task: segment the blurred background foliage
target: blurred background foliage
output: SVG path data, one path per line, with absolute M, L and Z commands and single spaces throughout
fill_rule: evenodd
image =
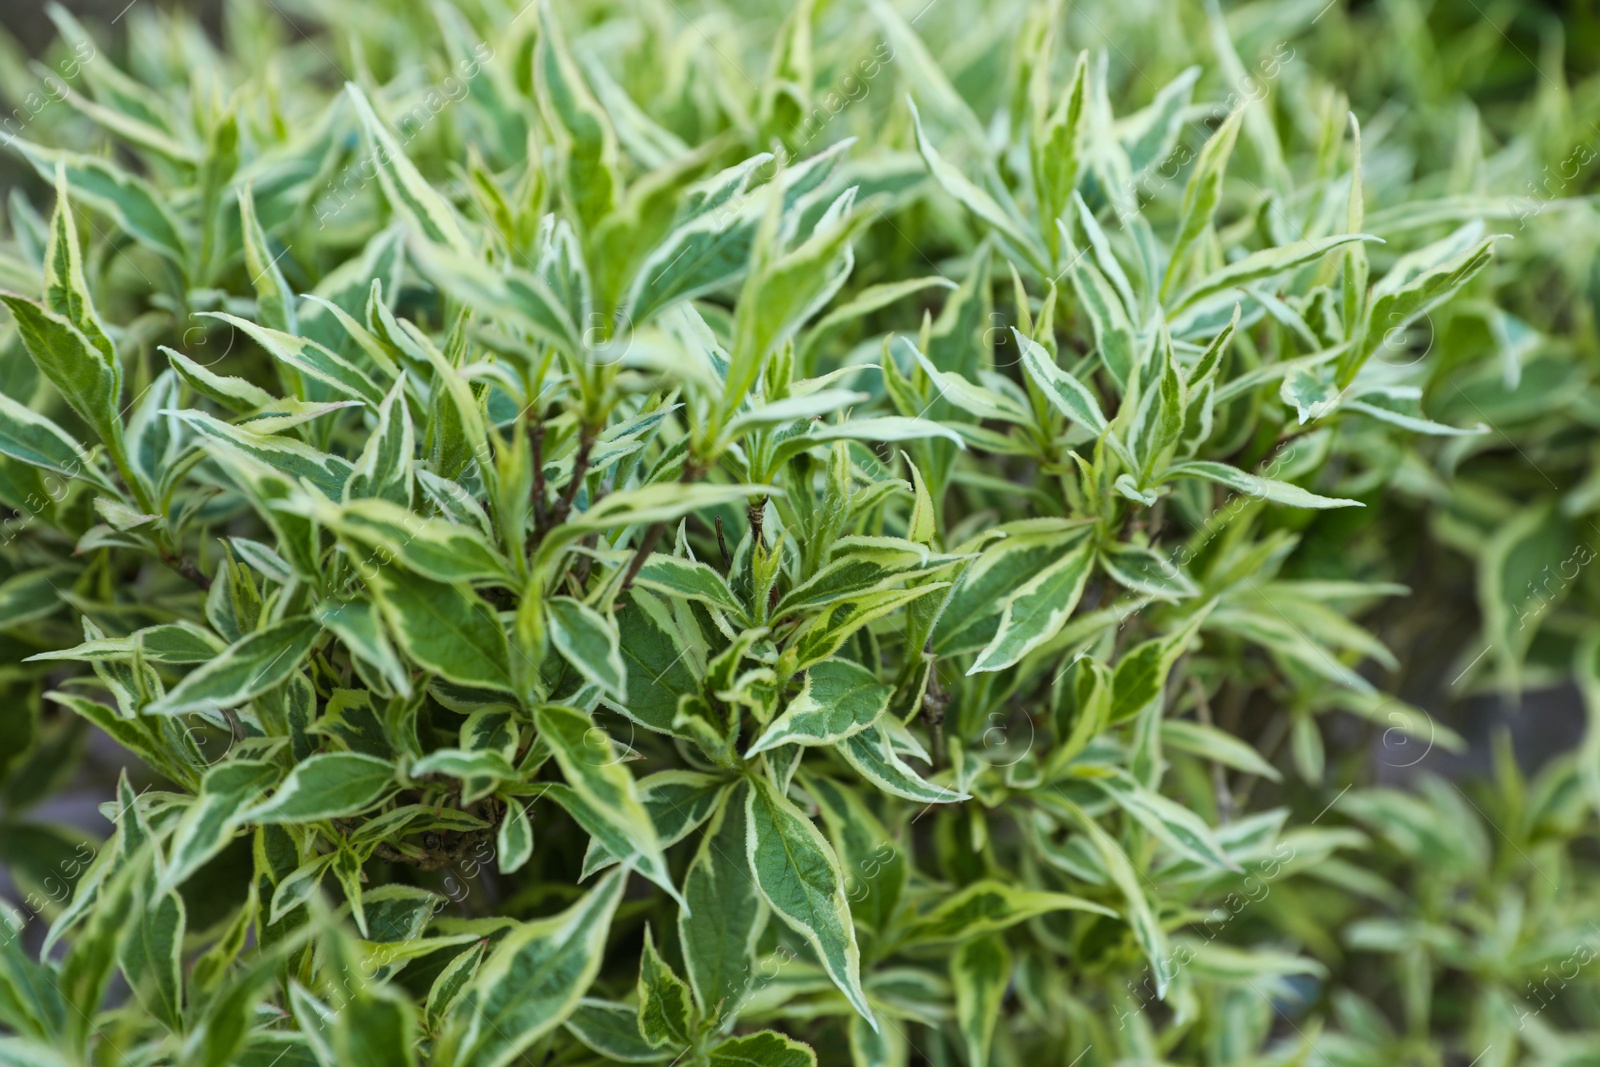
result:
M 1407 584 L 1411 596 L 1386 600 L 1363 620 L 1393 651 L 1397 667 L 1379 683 L 1406 701 L 1390 724 L 1334 714 L 1322 719 L 1318 753 L 1286 726 L 1279 694 L 1264 690 L 1232 714 L 1234 732 L 1303 773 L 1277 797 L 1308 819 L 1335 804 L 1338 820 L 1371 833 L 1375 849 L 1357 861 L 1327 860 L 1324 883 L 1269 896 L 1245 921 L 1292 932 L 1329 968 L 1331 1032 L 1317 1041 L 1318 1055 L 1336 1063 L 1468 1063 L 1439 1033 L 1518 1032 L 1538 1063 L 1600 1063 L 1600 901 L 1596 841 L 1600 732 L 1586 728 L 1600 703 L 1594 635 L 1600 616 L 1600 568 L 1561 569 L 1577 545 L 1600 545 L 1600 360 L 1594 328 L 1600 306 L 1600 225 L 1590 198 L 1600 182 L 1600 4 L 1504 0 L 1263 0 L 1225 6 L 1229 37 L 1247 66 L 1292 48 L 1266 97 L 1266 112 L 1300 165 L 1312 157 L 1323 112 L 1350 109 L 1362 120 L 1369 216 L 1424 197 L 1471 200 L 1516 238 L 1501 245 L 1484 295 L 1506 314 L 1450 315 L 1443 337 L 1426 328 L 1405 343 L 1427 365 L 1428 412 L 1442 423 L 1490 425 L 1483 437 L 1425 440 L 1371 460 L 1382 503 L 1319 523 L 1294 558 L 1293 577 L 1359 576 Z M 388 81 L 408 35 L 435 32 L 427 3 L 386 2 L 382 19 L 356 0 L 280 0 L 281 17 L 225 19 L 216 6 L 198 5 L 205 31 L 166 18 L 157 0 L 68 4 L 98 26 L 112 21 L 118 61 L 147 81 L 171 80 L 201 31 L 226 44 L 239 64 L 288 50 L 311 87 L 284 85 L 285 97 L 326 95 L 357 67 Z M 0 807 L 32 813 L 0 830 L 0 860 L 18 883 L 40 883 L 75 839 L 99 833 L 94 813 L 126 757 L 71 718 L 0 715 Z M 1213 38 L 1205 5 L 1175 0 L 1070 3 L 1064 14 L 1070 48 L 1106 53 L 1118 114 L 1133 112 L 1193 62 L 1205 64 L 1195 99 L 1222 100 L 1240 84 L 1205 43 Z M 978 116 L 1000 112 L 1013 82 L 1001 73 L 1023 22 L 1022 4 L 994 2 L 973 25 L 969 5 L 935 0 L 917 18 L 916 30 Z M 762 70 L 789 5 L 748 0 L 730 6 L 679 0 L 659 7 L 664 25 L 616 33 L 618 55 L 665 48 L 712 53 L 732 70 Z M 55 24 L 30 0 L 0 6 L 13 39 L 0 47 L 0 93 L 20 109 L 37 68 L 70 60 Z M 901 83 L 843 111 L 821 140 L 904 122 Z M 914 248 L 878 233 L 882 265 L 862 257 L 860 282 L 905 275 L 896 262 L 956 255 L 955 246 Z M 0 180 L 42 202 L 46 186 L 9 152 L 0 158 Z M 441 123 L 424 131 L 433 159 L 464 158 L 463 132 Z M 908 232 L 950 230 L 948 204 L 907 207 Z M 820 66 L 844 70 L 858 45 L 817 32 Z M 5 702 L 39 700 L 32 673 L 0 670 Z M 361 53 L 325 54 L 321 23 L 338 20 Z M 819 24 L 850 24 L 855 0 L 818 0 Z M 0 663 L 17 664 L 32 644 L 0 632 Z M 1432 742 L 1455 732 L 1468 742 L 1456 753 Z M 636 100 L 650 97 L 650 84 L 626 86 Z M 1505 1061 L 1491 1042 L 1483 1065 Z M 608 5 L 585 5 L 598 23 Z

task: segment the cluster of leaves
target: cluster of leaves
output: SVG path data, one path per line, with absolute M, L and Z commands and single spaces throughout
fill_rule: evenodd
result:
M 1497 156 L 1470 139 L 1444 175 L 1416 165 L 1435 127 L 1359 122 L 1318 70 L 1348 66 L 1361 26 L 1319 4 L 1137 5 L 825 3 L 684 13 L 673 2 L 372 4 L 318 0 L 292 28 L 272 3 L 231 2 L 220 48 L 190 21 L 131 11 L 126 64 L 58 8 L 61 59 L 44 68 L 0 62 L 0 89 L 28 104 L 7 145 L 45 193 L 13 192 L 0 264 L 0 476 L 5 716 L 3 857 L 21 892 L 0 942 L 0 1064 L 680 1063 L 684 1065 L 1443 1062 L 1446 1054 L 1578 1063 L 1600 1043 L 1596 911 L 1574 888 L 1600 787 L 1600 750 L 1560 760 L 1528 787 L 1508 757 L 1480 803 L 1446 782 L 1416 792 L 1336 787 L 1351 761 L 1329 742 L 1350 716 L 1421 747 L 1460 745 L 1450 730 L 1384 692 L 1397 657 L 1357 619 L 1405 593 L 1395 536 L 1471 551 L 1497 680 L 1517 685 L 1537 632 L 1600 694 L 1599 642 L 1508 595 L 1542 546 L 1574 547 L 1600 492 L 1549 493 L 1506 471 L 1525 448 L 1588 469 L 1585 277 L 1566 201 L 1518 218 L 1515 185 L 1583 113 L 1558 89 Z M 27 812 L 62 783 L 90 729 L 136 756 L 94 841 Z M 1460 98 L 1448 65 L 1400 55 L 1357 89 L 1428 71 L 1426 117 Z

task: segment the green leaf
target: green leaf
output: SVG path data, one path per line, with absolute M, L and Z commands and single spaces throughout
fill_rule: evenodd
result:
M 969 799 L 967 794 L 927 782 L 902 760 L 895 751 L 888 732 L 881 725 L 870 725 L 865 729 L 850 735 L 837 745 L 837 750 L 857 771 L 884 792 L 923 804 L 953 803 Z
M 830 845 L 812 823 L 764 777 L 749 779 L 746 815 L 748 820 L 747 859 L 762 896 L 783 921 L 811 945 L 830 978 L 860 1015 L 875 1022 L 860 981 L 860 953 L 843 888 L 843 875 Z
M 110 363 L 116 361 L 116 352 L 94 307 L 84 270 L 83 258 L 69 195 L 65 167 L 58 162 L 55 177 L 56 203 L 50 226 L 50 237 L 45 256 L 45 306 L 67 320 L 89 339 Z
M 1164 478 L 1196 477 L 1221 484 L 1247 495 L 1291 506 L 1309 508 L 1364 507 L 1360 501 L 1344 498 L 1331 498 L 1312 493 L 1296 485 L 1250 474 L 1225 464 L 1207 461 L 1189 461 L 1169 467 Z
M 637 785 L 605 731 L 596 726 L 588 715 L 573 708 L 543 704 L 536 709 L 534 719 L 541 738 L 547 743 L 570 789 L 593 819 L 603 826 L 602 844 L 626 865 L 636 866 L 640 872 L 663 886 L 671 896 L 677 897 L 651 817 L 640 799 Z M 594 820 L 586 828 L 595 833 Z
M 1524 661 L 1541 625 L 1572 590 L 1564 569 L 1571 564 L 1576 572 L 1581 564 L 1593 558 L 1594 552 L 1569 522 L 1547 503 L 1517 511 L 1493 529 L 1483 546 L 1477 562 L 1477 590 L 1485 642 L 1492 651 L 1501 689 L 1508 693 L 1519 691 Z
M 866 593 L 832 604 L 803 629 L 794 647 L 797 656 L 795 669 L 805 669 L 836 653 L 848 638 L 870 623 L 904 607 L 920 598 L 942 592 L 949 583 L 929 582 L 907 589 L 889 589 Z
M 719 1023 L 737 1016 L 752 976 L 749 963 L 754 956 L 756 941 L 765 925 L 765 907 L 747 860 L 747 783 L 737 783 L 717 810 L 683 879 L 684 906 L 679 909 L 677 928 L 689 979 L 702 1015 Z
M 1031 167 L 1042 220 L 1047 228 L 1050 222 L 1063 215 L 1079 183 L 1086 112 L 1089 59 L 1087 51 L 1077 57 L 1068 87 L 1054 110 L 1047 113 L 1043 91 L 1034 100 L 1035 118 L 1029 141 Z M 1035 71 L 1037 89 L 1044 90 L 1044 76 L 1049 70 L 1049 63 L 1041 63 Z
M 755 496 L 780 495 L 780 491 L 772 487 L 751 485 L 722 485 L 698 483 L 693 485 L 673 484 L 653 484 L 634 489 L 625 489 L 606 495 L 586 511 L 575 513 L 541 542 L 541 553 L 548 555 L 557 547 L 580 538 L 592 531 L 602 531 L 621 526 L 671 522 L 693 512 L 700 512 Z
M 411 576 L 402 576 L 387 568 L 378 568 L 365 575 L 392 633 L 409 657 L 423 667 L 455 683 L 514 693 L 509 665 L 510 647 L 501 623 L 491 607 L 462 586 Z
M 832 744 L 871 726 L 888 706 L 894 687 L 879 683 L 877 676 L 862 666 L 843 659 L 828 659 L 814 665 L 807 670 L 802 688 L 781 714 L 746 752 L 746 759 L 784 744 L 819 745 Z
M 56 388 L 67 402 L 96 432 L 117 458 L 122 459 L 123 424 L 120 414 L 121 368 L 114 355 L 97 345 L 66 318 L 29 299 L 16 294 L 0 292 L 0 299 L 11 312 L 24 345 L 40 371 Z
M 64 478 L 80 477 L 109 491 L 109 486 L 81 445 L 50 419 L 0 393 L 0 454 L 43 469 Z
M 1192 614 L 1171 634 L 1146 641 L 1126 652 L 1118 662 L 1115 670 L 1109 724 L 1115 724 L 1132 719 L 1162 695 L 1167 676 L 1177 658 L 1182 654 L 1210 611 L 1211 603 Z
M 758 239 L 751 272 L 737 300 L 721 411 L 729 415 L 745 402 L 748 391 L 756 384 L 768 355 L 792 338 L 801 325 L 826 303 L 843 284 L 853 265 L 850 241 L 865 222 L 864 216 L 848 214 L 856 193 L 853 187 L 841 196 L 818 223 L 814 233 L 792 250 L 763 261 L 763 246 Z
M 1169 319 L 1219 293 L 1228 293 L 1249 283 L 1298 269 L 1315 262 L 1330 251 L 1353 242 L 1381 242 L 1380 238 L 1358 233 L 1347 233 L 1299 241 L 1251 253 L 1204 277 L 1183 293 L 1169 311 Z
M 517 924 L 496 944 L 456 1003 L 434 1052 L 439 1062 L 466 1067 L 506 1067 L 543 1036 L 571 1015 L 600 970 L 606 937 L 625 884 L 625 873 L 615 872 L 602 878 L 587 895 L 566 911 L 548 918 Z
M 1163 326 L 1158 329 L 1150 357 L 1140 371 L 1137 389 L 1140 402 L 1133 423 L 1125 430 L 1130 451 L 1143 460 L 1137 470 L 1142 479 L 1148 479 L 1170 456 L 1169 450 L 1181 436 L 1185 420 L 1184 391 L 1174 357 L 1170 332 Z
M 588 1047 L 613 1061 L 627 1063 L 666 1062 L 674 1056 L 673 1051 L 654 1048 L 639 1031 L 638 1010 L 633 1006 L 584 997 L 565 1022 L 566 1028 Z
M 1197 595 L 1199 591 L 1192 580 L 1173 562 L 1147 547 L 1119 542 L 1103 549 L 1100 555 L 1100 562 L 1106 573 L 1122 585 L 1131 590 L 1168 600 L 1176 600 Z
M 1098 436 L 1106 431 L 1108 423 L 1100 408 L 1098 400 L 1089 389 L 1070 374 L 1058 367 L 1048 351 L 1013 328 L 1012 334 L 1021 351 L 1023 367 L 1029 378 L 1040 390 L 1052 406 L 1068 419 Z
M 409 767 L 408 776 L 416 778 L 441 774 L 464 781 L 483 778 L 499 781 L 513 780 L 516 776 L 515 769 L 502 753 L 491 751 L 467 751 L 457 748 L 441 748 L 432 751 Z
M 977 420 L 993 420 L 1023 424 L 1028 421 L 1027 413 L 1020 404 L 1007 395 L 974 383 L 957 373 L 942 370 L 907 340 L 906 345 L 912 352 L 917 364 L 930 381 L 939 397 Z
M 620 649 L 618 630 L 614 619 L 604 616 L 581 602 L 569 597 L 553 597 L 545 601 L 550 639 L 560 652 L 585 678 L 599 687 L 604 692 L 620 700 L 626 699 L 627 691 L 627 672 Z
M 440 518 L 420 516 L 401 506 L 385 500 L 366 499 L 333 506 L 308 501 L 308 514 L 347 542 L 358 573 L 370 580 L 372 574 L 392 561 L 421 576 L 440 583 L 463 583 L 475 580 L 510 582 L 510 567 L 476 529 Z
M 775 448 L 773 461 L 776 466 L 817 445 L 837 441 L 894 442 L 943 438 L 964 449 L 966 444 L 957 432 L 939 423 L 928 419 L 899 416 L 881 416 L 864 418 L 853 418 L 840 423 L 822 425 L 810 424 L 805 433 L 786 438 Z
M 816 1067 L 817 1060 L 814 1052 L 807 1046 L 774 1031 L 764 1030 L 752 1034 L 728 1039 L 708 1051 L 706 1060 L 708 1067 Z
M 1339 404 L 1339 410 L 1361 414 L 1408 431 L 1433 436 L 1473 436 L 1491 433 L 1491 426 L 1481 421 L 1471 427 L 1458 427 L 1439 423 L 1421 416 L 1420 406 L 1414 398 L 1373 392 L 1364 394 L 1359 399 L 1346 399 Z
M 1179 854 L 1205 866 L 1237 872 L 1243 870 L 1225 852 L 1210 828 L 1191 810 L 1151 789 L 1147 789 L 1125 772 L 1119 771 L 1109 776 L 1091 778 L 1092 783 L 1162 842 Z
M 913 484 L 914 502 L 912 513 L 908 522 L 907 538 L 916 543 L 932 545 L 937 535 L 938 520 L 934 503 L 921 472 L 913 462 L 902 453 L 911 472 Z
M 966 673 L 973 674 L 1004 669 L 1015 664 L 1031 651 L 1055 635 L 1066 623 L 1081 596 L 1094 560 L 1092 546 L 1087 540 L 1069 550 L 1039 572 L 1004 600 L 998 630 Z
M 487 947 L 487 938 L 457 955 L 439 974 L 429 989 L 425 1011 L 425 1020 L 431 1032 L 438 1033 L 442 1028 L 442 1020 L 477 972 Z M 630 1018 L 635 1014 L 629 1009 Z
M 338 393 L 364 403 L 375 410 L 384 402 L 385 391 L 363 371 L 336 353 L 315 341 L 266 327 L 229 314 L 206 312 L 201 317 L 216 319 L 227 323 L 253 340 L 278 362 L 329 386 Z
M 231 841 L 242 822 L 238 815 L 255 804 L 263 792 L 278 782 L 279 770 L 271 764 L 254 760 L 230 759 L 208 770 L 202 782 L 199 795 L 184 813 L 169 841 L 167 866 L 158 887 L 158 893 L 174 889 L 221 851 Z
M 376 984 L 368 986 L 346 1000 L 336 1015 L 333 1042 L 335 1055 L 340 1063 L 382 1063 L 396 1067 L 416 1067 L 417 1022 L 415 1009 L 403 993 L 390 987 Z
M 653 553 L 636 575 L 635 584 L 666 594 L 693 600 L 732 614 L 737 618 L 744 619 L 744 607 L 721 574 L 703 563 L 661 553 Z
M 679 225 L 649 253 L 634 274 L 626 304 L 637 322 L 644 322 L 679 303 L 736 280 L 747 268 L 761 213 L 773 196 L 781 197 L 786 212 L 797 198 L 827 178 L 843 146 L 837 147 L 785 170 L 766 186 L 749 194 L 744 189 L 755 170 L 771 162 L 771 155 L 763 152 L 714 176 L 702 185 L 703 195 L 690 197 L 697 206 L 687 207 Z
M 237 707 L 253 697 L 282 683 L 297 669 L 321 633 L 321 629 L 315 620 L 301 616 L 274 625 L 245 637 L 218 656 L 195 670 L 163 697 L 145 708 L 145 714 L 170 715 Z
M 908 919 L 904 937 L 909 942 L 929 943 L 958 942 L 1003 930 L 1033 917 L 1061 910 L 1082 911 L 1115 917 L 1115 912 L 1101 905 L 1072 895 L 1021 888 L 1011 884 L 987 880 L 974 883 L 945 898 L 933 910 Z
M 1127 902 L 1125 918 L 1155 977 L 1157 997 L 1164 999 L 1175 974 L 1165 934 L 1144 891 L 1140 876 L 1126 853 L 1095 821 L 1074 805 L 1067 803 L 1066 809 L 1088 837 L 1091 846 Z
M 528 334 L 573 354 L 582 353 L 585 347 L 579 328 L 545 278 L 510 264 L 499 270 L 491 269 L 473 257 L 436 245 L 417 241 L 413 251 L 424 273 L 445 292 L 481 315 L 492 318 L 519 332 Z
M 405 381 L 403 377 L 396 382 L 379 407 L 377 425 L 363 448 L 344 490 L 344 503 L 368 497 L 385 500 L 402 508 L 410 506 L 412 493 L 412 466 L 416 448 L 414 431 L 405 397 Z
M 268 912 L 268 925 L 276 925 L 286 916 L 309 901 L 319 889 L 323 878 L 337 857 L 338 853 L 329 853 L 316 857 L 297 867 L 279 881 L 272 895 Z
M 273 824 L 307 823 L 356 814 L 373 806 L 395 788 L 394 766 L 388 761 L 361 753 L 320 753 L 296 765 L 271 797 L 239 816 L 242 822 Z
M 166 355 L 174 371 L 185 384 L 201 395 L 216 402 L 236 414 L 250 414 L 286 403 L 259 387 L 241 378 L 217 374 L 186 356 L 166 346 L 159 348 Z
M 841 861 L 847 871 L 846 893 L 851 905 L 852 918 L 859 927 L 884 933 L 897 918 L 899 905 L 909 876 L 909 862 L 905 853 L 871 809 L 861 791 L 830 779 L 802 773 L 804 787 L 817 804 Z
M 463 254 L 471 252 L 471 246 L 462 232 L 458 218 L 448 202 L 429 185 L 406 156 L 402 147 L 379 118 L 361 89 L 347 82 L 346 91 L 354 105 L 363 127 L 368 153 L 363 165 L 375 170 L 385 197 L 393 209 L 413 228 L 431 241 L 446 245 Z
M 797 365 L 809 373 L 813 370 L 823 345 L 847 324 L 911 295 L 929 288 L 956 289 L 956 284 L 941 276 L 929 276 L 868 286 L 820 319 L 806 334 L 797 357 Z
M 948 193 L 1017 249 L 1036 274 L 1049 276 L 1045 256 L 1034 234 L 988 193 L 943 159 L 932 145 L 923 128 L 917 106 L 908 99 L 912 115 L 918 149 L 935 181 Z
M 539 11 L 540 34 L 535 65 L 539 104 L 551 129 L 560 133 L 562 172 L 563 181 L 585 229 L 591 229 L 614 210 L 622 187 L 617 138 L 609 117 L 589 89 L 570 53 L 553 7 L 545 0 L 541 0 Z
M 669 847 L 686 837 L 708 819 L 722 805 L 726 782 L 722 777 L 691 771 L 663 771 L 637 781 L 638 794 L 651 819 L 663 848 Z M 617 861 L 598 841 L 591 841 L 580 877 L 584 878 Z
M 1161 739 L 1164 746 L 1274 781 L 1281 781 L 1281 774 L 1250 745 L 1217 728 L 1182 720 L 1164 720 L 1161 725 Z
M 108 159 L 49 148 L 13 137 L 7 143 L 15 147 L 27 159 L 46 182 L 53 181 L 59 168 L 64 170 L 66 179 L 76 199 L 110 218 L 119 228 L 181 269 L 187 261 L 185 250 L 188 244 L 164 203 L 164 197 L 146 181 L 127 172 Z
M 978 558 L 964 570 L 946 609 L 940 614 L 933 629 L 934 650 L 945 656 L 984 648 L 998 632 L 1000 609 L 1005 599 L 1058 560 L 1083 533 L 1079 524 L 1057 520 L 1033 524 L 1026 521 L 999 528 L 1000 537 L 984 547 Z
M 950 975 L 955 995 L 957 1019 L 969 1062 L 974 1067 L 987 1067 L 993 1034 L 1011 975 L 1012 961 L 1003 939 L 996 937 L 978 937 L 964 942 L 951 958 Z
M 1321 417 L 1339 405 L 1340 395 L 1325 368 L 1301 368 L 1285 376 L 1280 389 L 1280 398 L 1296 410 L 1299 425 L 1307 422 Z
M 1399 263 L 1373 288 L 1363 336 L 1360 345 L 1349 350 L 1340 362 L 1337 381 L 1342 386 L 1349 384 L 1370 355 L 1394 332 L 1451 297 L 1487 267 L 1491 259 L 1494 243 L 1507 235 L 1495 234 L 1484 238 L 1445 261 L 1411 276 L 1406 262 Z
M 279 260 L 289 252 L 287 248 L 277 256 L 272 255 L 270 243 L 257 215 L 253 189 L 247 184 L 238 191 L 241 227 L 245 256 L 245 265 L 256 294 L 260 318 L 267 327 L 291 335 L 298 333 L 299 325 L 296 310 L 296 299 L 279 266 Z
M 615 707 L 636 722 L 659 733 L 676 733 L 675 721 L 680 694 L 699 692 L 703 663 L 693 655 L 695 640 L 681 625 L 681 616 L 675 618 L 671 608 L 644 589 L 634 589 L 626 606 L 618 615 L 620 648 L 627 666 L 627 699 Z
M 1223 177 L 1246 109 L 1236 107 L 1202 147 L 1184 192 L 1181 207 L 1181 218 L 1159 294 L 1164 303 L 1181 276 L 1196 242 L 1210 227 L 1221 201 Z
M 915 24 L 921 16 L 920 12 L 907 21 L 887 0 L 868 0 L 867 7 L 883 29 L 886 42 L 893 46 L 888 58 L 904 64 L 910 83 L 915 84 L 935 117 L 952 128 L 974 150 L 987 144 L 984 126 L 948 77 L 945 65 L 933 55 L 917 34 Z
M 393 647 L 383 629 L 377 610 L 369 602 L 358 600 L 330 600 L 318 604 L 315 615 L 318 622 L 338 639 L 361 663 L 371 667 L 392 690 L 402 696 L 409 696 L 411 691 L 410 674 Z
M 187 622 L 146 627 L 125 638 L 98 638 L 69 649 L 36 654 L 23 662 L 54 660 L 74 660 L 84 662 L 107 661 L 130 661 L 139 656 L 149 663 L 192 664 L 209 662 L 227 647 L 208 630 Z
M 1080 254 L 1068 267 L 1080 305 L 1092 328 L 1096 348 L 1107 370 L 1120 386 L 1127 388 L 1138 363 L 1138 343 L 1129 310 L 1111 284 L 1094 263 Z
M 183 989 L 182 950 L 186 924 L 186 914 L 182 898 L 173 890 L 161 891 L 156 885 L 156 872 L 153 865 L 146 875 L 140 888 L 141 899 L 121 937 L 117 950 L 118 964 L 139 1002 L 169 1029 L 177 1033 L 183 1026 Z
M 638 1026 L 641 1033 L 653 1047 L 682 1048 L 692 1041 L 693 1008 L 689 987 L 657 953 L 652 936 L 647 927 L 638 980 Z
M 244 460 L 280 473 L 288 478 L 291 485 L 303 481 L 312 486 L 330 500 L 339 500 L 352 468 L 346 461 L 298 440 L 271 435 L 257 434 L 221 421 L 203 412 L 191 410 L 162 412 L 182 421 L 213 443 L 222 446 L 221 452 L 238 456 Z M 214 453 L 211 458 L 220 460 L 225 457 Z
M 513 798 L 506 802 L 506 812 L 496 833 L 496 858 L 499 871 L 506 876 L 522 868 L 533 855 L 534 839 L 531 823 L 524 805 Z

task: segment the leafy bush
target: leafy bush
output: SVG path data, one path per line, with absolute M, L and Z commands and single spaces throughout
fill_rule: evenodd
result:
M 739 5 L 415 3 L 268 5 L 236 1 L 218 47 L 197 24 L 140 7 L 126 14 L 127 59 L 54 7 L 60 40 L 42 68 L 0 54 L 17 185 L 1 260 L 0 449 L 5 862 L 18 891 L 0 958 L 0 1061 L 7 1064 L 1033 1064 L 1590 1063 L 1600 1057 L 1593 853 L 1600 731 L 1528 780 L 1505 744 L 1487 782 L 1416 778 L 1463 738 L 1397 695 L 1417 662 L 1491 692 L 1575 677 L 1600 712 L 1588 519 L 1599 507 L 1592 358 L 1589 93 L 1568 91 L 1554 34 L 1531 70 L 1477 62 L 1527 25 L 1436 17 L 1403 0 L 1357 16 L 1318 4 L 996 3 Z M 92 839 L 37 805 L 68 782 L 90 735 L 132 753 Z M 1483 625 L 1442 655 L 1407 635 L 1476 597 Z M 1364 623 L 1394 619 L 1404 662 Z

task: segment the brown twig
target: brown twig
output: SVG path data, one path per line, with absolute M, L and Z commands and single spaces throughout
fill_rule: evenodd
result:
M 541 419 L 531 422 L 528 429 L 532 458 L 534 483 L 532 493 L 532 506 L 535 531 L 543 531 L 546 513 L 545 504 L 546 483 L 543 460 L 544 423 Z
M 658 522 L 651 525 L 646 532 L 629 564 L 618 594 L 627 592 L 638 573 L 653 550 L 665 527 L 665 522 Z
M 572 577 L 577 587 L 580 591 L 586 587 L 593 563 L 593 556 L 584 553 L 579 559 L 572 572 Z M 583 537 L 578 543 L 579 548 L 593 549 L 597 542 L 598 532 L 591 532 Z
M 714 522 L 717 540 L 725 572 L 731 565 L 732 559 L 725 536 L 722 516 L 716 516 Z
M 583 483 L 588 471 L 592 449 L 595 442 L 595 436 L 586 426 L 581 432 L 571 477 L 562 494 L 548 517 L 545 529 L 560 525 L 569 515 L 577 494 Z
M 769 499 L 764 496 L 748 505 L 747 510 L 747 515 L 752 541 L 752 550 L 764 545 L 764 512 Z
M 619 590 L 619 595 L 628 591 L 634 580 L 658 542 L 665 527 L 665 522 L 658 522 L 651 525 L 646 532 L 630 562 Z M 703 472 L 703 468 L 691 460 L 685 462 L 680 478 L 680 484 L 689 484 L 697 481 Z
M 168 551 L 161 551 L 161 558 L 169 567 L 204 591 L 209 592 L 212 585 L 212 579 L 201 571 L 195 562 L 187 558 Z

